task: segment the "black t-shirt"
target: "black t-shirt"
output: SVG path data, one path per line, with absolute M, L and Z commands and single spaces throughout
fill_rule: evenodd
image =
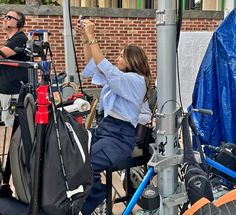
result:
M 21 82 L 26 83 L 28 83 L 28 73 L 27 68 L 22 68 L 10 66 L 0 65 L 0 93 L 7 94 L 18 94 L 22 85 Z M 16 47 L 21 48 L 25 47 L 27 40 L 27 36 L 22 32 L 17 32 L 17 33 L 7 40 L 5 46 L 10 48 L 10 49 L 14 50 Z M 13 60 L 22 61 L 29 61 L 29 57 L 23 52 L 20 52 L 13 56 L 11 56 L 7 59 Z

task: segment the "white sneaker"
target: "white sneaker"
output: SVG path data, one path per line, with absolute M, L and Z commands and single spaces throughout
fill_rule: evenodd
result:
M 95 210 L 92 215 L 106 215 L 106 200 L 104 200 Z

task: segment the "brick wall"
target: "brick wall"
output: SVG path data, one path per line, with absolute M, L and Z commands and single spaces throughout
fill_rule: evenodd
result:
M 140 45 L 147 52 L 152 73 L 153 83 L 156 78 L 157 71 L 156 60 L 156 35 L 155 16 L 151 15 L 146 17 L 143 16 L 139 17 L 109 16 L 90 16 L 89 18 L 96 23 L 96 37 L 99 42 L 101 48 L 104 52 L 106 57 L 113 63 L 115 63 L 116 58 L 122 48 L 125 44 L 132 43 Z M 42 29 L 49 30 L 51 33 L 49 40 L 56 65 L 56 69 L 59 73 L 64 70 L 64 49 L 63 26 L 63 22 L 62 15 L 58 15 L 32 14 L 34 15 L 27 14 L 27 21 L 25 27 L 25 32 L 37 29 Z M 182 25 L 182 31 L 213 31 L 220 23 L 221 19 L 217 18 L 193 18 L 184 17 Z M 78 34 L 75 34 L 75 41 L 76 53 L 80 72 L 84 67 L 85 65 L 83 60 L 82 45 Z M 94 88 L 87 79 L 83 79 L 83 88 Z M 0 31 L 0 45 L 3 45 L 6 38 L 5 32 Z M 77 22 L 78 14 L 74 14 L 72 21 L 73 27 L 75 27 Z M 1 14 L 1 7 L 0 12 Z
M 181 31 L 213 31 L 217 28 L 221 21 L 222 20 L 216 19 L 210 19 L 200 18 L 193 19 L 193 18 L 191 19 L 184 19 L 183 22 L 182 26 Z

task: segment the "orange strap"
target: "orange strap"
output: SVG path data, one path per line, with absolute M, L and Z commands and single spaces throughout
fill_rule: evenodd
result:
M 205 198 L 201 198 L 201 199 L 194 203 L 191 208 L 190 208 L 186 211 L 185 211 L 183 215 L 192 215 L 205 205 L 211 202 L 209 200 Z
M 236 189 L 234 189 L 222 196 L 214 202 L 214 205 L 218 207 L 231 201 L 236 200 Z

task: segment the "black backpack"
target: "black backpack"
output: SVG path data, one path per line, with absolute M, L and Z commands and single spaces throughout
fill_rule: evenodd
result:
M 31 180 L 30 177 L 30 157 L 32 149 L 32 144 L 34 140 L 35 130 L 35 122 L 34 118 L 36 106 L 35 108 L 35 101 L 32 94 L 27 93 L 24 98 L 24 94 L 20 94 L 18 101 L 17 112 L 18 113 L 19 125 L 13 135 L 10 142 L 9 154 L 10 160 L 10 166 L 12 175 L 12 179 L 17 197 L 21 202 L 28 204 L 30 201 L 30 187 L 29 185 Z
M 210 181 L 207 175 L 203 170 L 196 160 L 194 154 L 192 146 L 191 141 L 189 130 L 189 119 L 186 115 L 182 121 L 183 139 L 184 151 L 185 173 L 185 185 L 189 201 L 192 205 L 196 202 L 203 197 L 207 198 L 209 201 L 213 201 L 213 197 L 212 188 Z
M 213 195 L 211 186 L 210 181 L 207 175 L 198 164 L 188 164 L 185 175 L 185 184 L 188 197 L 189 200 L 192 206 L 195 202 L 196 202 L 203 197 L 207 198 L 208 200 L 213 201 Z
M 90 147 L 91 133 L 80 125 L 73 116 L 65 111 L 56 111 L 57 127 L 52 113 L 49 123 L 46 125 L 45 134 L 43 164 L 40 190 L 42 194 L 40 203 L 39 201 L 40 214 L 57 215 L 77 215 L 79 212 L 85 200 L 92 185 L 92 172 L 90 162 Z M 35 157 L 34 118 L 34 111 L 32 95 L 27 94 L 23 103 L 25 93 L 18 98 L 22 104 L 18 106 L 18 110 L 20 125 L 16 130 L 11 141 L 10 158 L 11 168 L 6 168 L 7 172 L 5 182 L 10 181 L 8 176 L 12 171 L 13 181 L 18 199 L 19 205 L 15 204 L 14 199 L 9 198 L 7 203 L 10 210 L 3 213 L 9 214 L 13 211 L 18 211 L 23 202 L 30 205 L 29 209 L 24 205 L 26 209 L 25 214 L 31 214 L 32 207 L 32 194 L 34 178 Z M 7 185 L 5 190 L 1 188 L 1 197 L 9 197 L 12 193 Z M 56 127 L 57 128 L 58 127 L 59 139 L 61 151 L 59 149 Z M 4 212 L 0 208 L 0 213 Z M 63 166 L 61 162 L 63 160 Z
M 56 117 L 57 125 L 55 124 L 55 120 L 52 114 L 46 128 L 45 139 L 45 146 L 43 159 L 42 176 L 42 185 L 41 189 L 42 193 L 40 206 L 42 214 L 55 215 L 77 215 L 81 209 L 84 202 L 92 185 L 92 171 L 90 161 L 90 149 L 91 135 L 89 131 L 80 126 L 80 125 L 72 115 L 65 111 L 56 110 Z M 32 168 L 31 175 L 33 178 L 34 172 Z M 32 159 L 34 160 L 34 149 Z

